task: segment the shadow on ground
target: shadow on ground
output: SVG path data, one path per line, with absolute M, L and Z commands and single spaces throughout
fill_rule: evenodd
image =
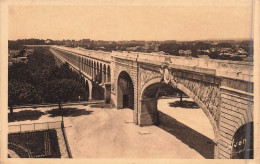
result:
M 100 103 L 98 104 L 94 104 L 89 107 L 94 108 L 101 108 L 112 109 L 113 107 L 113 105 L 112 104 Z
M 88 111 L 84 109 L 72 108 L 63 108 L 62 112 L 64 117 L 75 117 L 83 115 L 89 115 L 94 111 Z M 50 114 L 49 118 L 50 117 L 54 117 L 61 116 L 61 110 L 58 108 L 53 109 L 45 112 L 47 113 L 45 114 Z
M 179 101 L 177 101 L 169 103 L 169 106 L 172 107 L 177 107 L 188 108 L 193 109 L 197 109 L 200 107 L 193 101 L 191 101 L 183 100 L 182 103 Z
M 159 111 L 160 125 L 159 123 L 158 127 L 166 131 L 174 136 L 180 140 L 185 144 L 196 151 L 204 157 L 204 158 L 209 159 L 213 159 L 214 157 L 214 145 L 213 141 L 209 138 L 194 130 L 183 124 L 179 122 L 175 119 L 171 117 L 166 114 Z
M 24 111 L 14 112 L 13 114 L 13 118 L 9 112 L 8 115 L 8 122 L 20 121 L 33 120 L 38 120 L 43 114 L 44 116 L 44 112 L 42 112 L 39 110 L 22 110 Z

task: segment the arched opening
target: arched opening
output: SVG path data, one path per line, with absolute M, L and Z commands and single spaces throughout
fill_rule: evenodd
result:
M 106 65 L 104 63 L 103 68 L 103 83 L 104 83 L 108 82 L 106 80 L 106 73 L 107 75 L 106 69 Z
M 120 73 L 118 79 L 117 95 L 118 101 L 117 107 L 118 109 L 127 108 L 134 109 L 134 90 L 133 83 L 130 76 L 127 72 L 124 71 Z
M 90 74 L 91 70 L 91 63 L 89 59 L 88 61 L 87 64 L 88 62 L 87 72 L 90 77 L 91 72 Z
M 97 61 L 97 66 L 95 79 L 99 84 L 99 69 L 100 71 L 99 67 L 99 63 Z
M 99 71 L 98 78 L 98 82 L 99 84 L 102 83 L 102 63 L 100 63 Z
M 249 122 L 249 123 L 243 125 L 239 128 L 238 128 L 233 137 L 232 143 L 231 145 L 232 149 L 232 153 L 231 158 L 236 159 L 253 159 L 254 149 L 253 150 L 254 141 L 253 126 L 253 122 Z
M 110 66 L 108 64 L 107 75 L 107 82 L 111 82 L 110 70 Z
M 89 96 L 90 94 L 88 81 L 86 79 L 85 83 L 86 95 L 87 102 L 89 100 Z
M 93 64 L 93 60 L 91 60 L 90 75 L 92 78 L 93 80 L 93 66 L 94 68 Z
M 96 75 L 96 70 L 97 66 L 96 68 L 96 62 L 94 61 L 93 73 L 92 77 L 95 82 L 96 78 L 95 80 Z
M 104 100 L 104 91 L 105 91 L 103 87 L 100 86 L 96 83 L 92 83 L 92 98 L 96 100 Z
M 82 69 L 81 67 L 82 63 L 81 65 L 82 61 L 82 59 L 79 55 L 79 57 L 77 57 L 78 67 L 81 71 Z
M 85 58 L 84 68 L 84 72 L 87 73 L 88 67 L 88 59 Z
M 82 58 L 81 63 L 81 70 L 84 71 L 84 67 L 85 63 L 84 62 L 84 58 L 82 56 L 81 60 Z
M 160 82 L 160 78 L 154 79 L 147 83 L 141 93 L 142 99 L 141 104 L 141 108 L 142 112 L 149 113 L 149 117 L 145 115 L 140 117 L 147 117 L 145 118 L 140 118 L 144 120 L 150 119 L 153 123 L 157 123 L 159 128 L 164 130 L 175 137 L 179 141 L 184 145 L 177 148 L 183 147 L 187 152 L 191 152 L 191 158 L 201 158 L 214 159 L 214 154 L 215 144 L 214 142 L 216 134 L 213 127 L 211 120 L 205 112 L 203 108 L 196 101 L 191 98 L 191 94 L 184 88 L 180 87 L 174 87 Z M 196 151 L 194 154 L 194 150 Z

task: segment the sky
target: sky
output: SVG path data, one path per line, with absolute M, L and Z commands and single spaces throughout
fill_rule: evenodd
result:
M 69 39 L 73 39 L 77 40 L 81 39 L 104 40 L 116 41 L 121 40 L 193 40 L 216 39 L 242 39 L 251 37 L 252 8 L 250 0 L 248 3 L 240 5 L 235 2 L 227 5 L 216 4 L 214 5 L 151 5 L 147 4 L 141 5 L 69 5 L 65 6 L 57 5 L 10 5 L 8 9 L 8 40 L 35 38 L 40 39 L 52 39 L 56 40 Z

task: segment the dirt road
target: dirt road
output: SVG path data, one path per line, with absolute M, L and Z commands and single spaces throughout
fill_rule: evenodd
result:
M 209 123 L 205 118 L 201 118 L 201 114 L 204 114 L 201 109 L 184 109 L 171 107 L 168 105 L 170 101 L 177 101 L 173 99 L 168 99 L 164 100 L 159 100 L 158 105 L 161 120 L 164 120 L 160 126 L 140 127 L 132 123 L 133 111 L 129 109 L 115 110 L 117 109 L 111 109 L 91 108 L 90 106 L 82 107 L 89 111 L 94 111 L 90 114 L 77 117 L 66 117 L 65 122 L 67 134 L 72 154 L 74 158 L 183 158 L 213 158 L 213 146 L 211 142 L 212 135 L 208 130 L 211 128 Z M 173 116 L 171 120 L 166 121 L 166 116 Z M 202 124 L 206 123 L 206 127 Z M 170 124 L 166 123 L 170 121 Z

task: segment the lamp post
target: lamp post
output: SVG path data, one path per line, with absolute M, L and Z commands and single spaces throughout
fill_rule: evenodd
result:
M 63 110 L 61 106 L 61 101 L 62 100 L 58 99 L 59 107 L 60 113 L 61 111 L 62 122 L 63 124 Z
M 182 107 L 182 91 L 180 91 L 180 104 Z

